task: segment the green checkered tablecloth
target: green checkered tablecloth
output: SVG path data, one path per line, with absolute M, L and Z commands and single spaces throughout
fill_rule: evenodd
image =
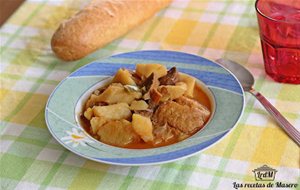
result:
M 124 36 L 85 58 L 75 62 L 65 63 L 54 56 L 49 45 L 51 36 L 62 20 L 70 16 L 87 3 L 83 0 L 27 0 L 1 28 L 1 100 L 0 179 L 0 189 L 15 189 L 24 190 L 45 189 L 50 190 L 73 189 L 195 189 L 232 189 L 239 184 L 255 184 L 259 182 L 255 178 L 253 170 L 265 165 L 277 170 L 275 181 L 265 182 L 274 184 L 273 188 L 276 188 L 276 182 L 300 184 L 300 151 L 298 146 L 282 131 L 259 103 L 250 95 L 246 94 L 246 107 L 243 115 L 237 126 L 229 135 L 214 146 L 189 158 L 166 164 L 150 166 L 134 167 L 113 166 L 84 159 L 68 151 L 55 141 L 47 129 L 44 118 L 45 104 L 50 94 L 58 83 L 72 71 L 94 60 L 104 58 L 116 53 L 147 49 L 175 50 L 200 55 L 212 60 L 223 57 L 232 59 L 244 65 L 254 74 L 256 81 L 255 88 L 267 97 L 283 114 L 294 125 L 300 130 L 300 86 L 276 83 L 265 74 L 264 70 L 254 6 L 254 0 L 175 0 L 169 7 Z M 260 189 L 254 186 L 248 189 Z

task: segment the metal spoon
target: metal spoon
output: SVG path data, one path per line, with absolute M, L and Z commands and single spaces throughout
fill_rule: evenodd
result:
M 254 78 L 252 74 L 245 68 L 239 64 L 233 61 L 224 59 L 219 59 L 215 61 L 222 65 L 233 73 L 237 78 L 241 84 L 244 90 L 245 91 L 250 93 L 257 98 L 260 102 L 273 117 L 282 129 L 300 146 L 300 132 L 288 122 L 280 112 L 262 95 L 253 88 L 254 82 Z

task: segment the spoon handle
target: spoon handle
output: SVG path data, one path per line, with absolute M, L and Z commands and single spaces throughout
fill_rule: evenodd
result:
M 290 124 L 288 120 L 286 120 L 284 116 L 266 99 L 263 95 L 253 89 L 252 88 L 249 92 L 257 98 L 260 102 L 273 117 L 284 131 L 300 146 L 300 132 L 294 127 Z

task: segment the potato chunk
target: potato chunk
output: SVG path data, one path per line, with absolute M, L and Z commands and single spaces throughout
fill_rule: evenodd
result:
M 131 110 L 146 110 L 148 108 L 148 104 L 143 100 L 139 100 L 139 101 L 134 100 L 131 104 L 130 107 Z
M 140 140 L 139 136 L 135 133 L 130 122 L 126 120 L 112 120 L 103 125 L 98 131 L 97 133 L 99 136 L 101 141 L 108 144 L 123 147 L 131 143 L 135 142 L 139 142 Z
M 146 142 L 153 141 L 153 134 L 152 132 L 153 128 L 152 123 L 150 119 L 150 118 L 137 114 L 133 114 L 132 119 L 132 126 L 135 132 Z
M 181 73 L 179 73 L 179 81 L 186 83 L 187 87 L 187 89 L 185 93 L 183 94 L 190 97 L 193 97 L 193 95 L 195 84 L 196 79 L 193 77 L 189 75 Z
M 158 90 L 162 95 L 161 101 L 165 101 L 172 100 L 176 99 L 180 97 L 185 93 L 187 89 L 187 85 L 183 82 L 177 82 L 175 86 L 173 85 L 165 85 L 159 86 Z
M 122 68 L 118 70 L 114 77 L 112 82 L 115 83 L 120 83 L 124 85 L 136 85 L 135 81 L 133 79 L 131 74 L 128 70 L 124 69 L 123 70 Z
M 127 103 L 117 103 L 119 104 L 115 104 L 106 106 L 95 106 L 93 107 L 93 111 L 94 115 L 99 117 L 103 117 L 107 119 L 117 120 L 120 119 L 127 119 L 131 117 L 131 112 L 129 107 Z
M 165 66 L 158 64 L 152 64 L 148 63 L 150 64 L 136 64 L 136 72 L 140 77 L 144 76 L 146 78 L 150 76 L 152 72 L 153 73 L 156 73 L 157 77 L 159 78 L 167 74 L 167 68 Z
M 102 117 L 92 117 L 92 119 L 90 121 L 91 126 L 92 130 L 92 133 L 95 134 L 96 134 L 100 127 L 105 124 L 108 120 Z
M 89 120 L 91 120 L 92 116 L 93 116 L 93 112 L 91 108 L 87 108 L 87 109 L 84 113 L 84 117 Z
M 118 83 L 112 83 L 104 92 L 97 97 L 96 101 L 99 102 L 104 102 L 110 104 L 120 103 L 123 102 L 129 104 L 134 100 L 142 97 L 142 93 L 137 91 L 130 91 L 126 90 L 122 84 Z
M 94 94 L 92 94 L 88 100 L 85 106 L 85 109 L 92 108 L 97 102 L 97 100 L 98 96 Z

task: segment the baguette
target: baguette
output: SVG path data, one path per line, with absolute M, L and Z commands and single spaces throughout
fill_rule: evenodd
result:
M 168 5 L 173 0 L 92 0 L 90 4 L 66 21 L 61 24 L 54 34 L 51 40 L 51 46 L 54 53 L 60 58 L 66 61 L 73 61 L 82 58 L 128 32 L 128 31 L 152 16 L 158 11 Z

